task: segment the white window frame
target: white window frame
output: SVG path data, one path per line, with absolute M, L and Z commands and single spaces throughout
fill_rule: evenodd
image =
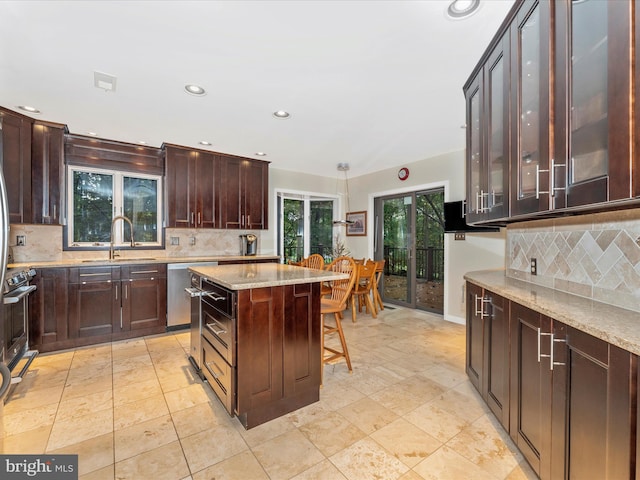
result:
M 118 215 L 123 215 L 124 206 L 123 187 L 123 177 L 131 177 L 143 179 L 157 180 L 157 215 L 156 220 L 158 233 L 156 242 L 141 242 L 135 238 L 135 229 L 133 235 L 137 247 L 161 247 L 163 232 L 163 177 L 159 175 L 148 174 L 135 172 L 111 170 L 75 165 L 67 165 L 67 202 L 68 210 L 67 241 L 68 248 L 80 248 L 109 246 L 109 242 L 78 242 L 73 239 L 74 229 L 74 172 L 85 172 L 113 176 L 113 207 L 112 218 Z M 123 242 L 124 225 L 118 224 L 114 232 L 114 246 L 119 248 L 130 246 L 129 242 Z

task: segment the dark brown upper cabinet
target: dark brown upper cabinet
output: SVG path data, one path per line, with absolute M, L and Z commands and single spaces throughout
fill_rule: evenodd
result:
M 165 145 L 166 182 L 168 211 L 167 216 L 167 226 L 173 228 L 220 228 L 219 219 L 219 204 L 218 200 L 220 180 L 220 161 L 218 156 L 210 152 L 190 149 L 173 145 Z
M 509 211 L 509 114 L 510 50 L 509 37 L 505 36 L 495 47 L 488 57 L 486 62 L 464 89 L 467 108 L 467 123 L 468 127 L 467 146 L 467 187 L 467 214 L 469 223 L 507 218 Z
M 640 125 L 640 107 L 634 107 L 634 90 L 640 81 L 640 75 L 634 67 L 640 56 L 634 44 L 637 12 L 632 1 L 560 0 L 552 2 L 537 0 L 518 0 L 505 20 L 465 86 L 467 106 L 467 196 L 469 223 L 516 221 L 542 214 L 582 210 L 591 211 L 617 207 L 620 203 L 633 207 L 640 196 L 640 174 L 633 150 L 640 148 L 640 134 L 635 134 L 634 125 Z M 495 187 L 500 176 L 499 169 L 492 168 L 503 147 L 497 126 L 500 106 L 509 109 L 504 131 L 510 140 L 503 145 L 508 149 L 508 160 L 502 165 L 509 169 L 508 202 L 500 206 L 500 190 Z M 499 104 L 497 76 L 486 73 L 503 66 L 495 61 L 500 55 L 509 57 L 509 79 L 503 90 L 509 98 L 506 106 Z
M 257 160 L 252 160 L 239 157 L 223 156 L 221 172 L 224 181 L 220 191 L 221 227 L 227 229 L 268 229 L 268 162 Z
M 9 223 L 32 223 L 32 215 L 31 164 L 31 149 L 32 127 L 33 119 L 0 107 L 0 125 L 2 132 L 2 167 L 6 183 L 9 218 Z
M 64 224 L 64 180 L 65 176 L 64 165 L 64 136 L 67 131 L 66 125 L 37 121 L 32 126 L 32 138 L 31 159 L 33 224 Z

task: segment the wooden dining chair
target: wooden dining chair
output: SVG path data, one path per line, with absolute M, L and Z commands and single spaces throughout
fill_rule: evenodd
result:
M 350 373 L 352 372 L 352 368 L 347 346 L 341 322 L 341 313 L 345 308 L 347 301 L 350 297 L 356 279 L 357 271 L 356 266 L 352 258 L 348 257 L 340 257 L 331 264 L 331 271 L 342 273 L 346 273 L 350 276 L 345 279 L 331 281 L 331 296 L 327 298 L 321 298 L 321 305 L 322 331 L 321 340 L 321 385 L 323 376 L 324 364 L 328 363 L 340 358 L 344 358 Z M 341 350 L 334 348 L 325 345 L 325 337 L 334 333 L 338 333 L 341 346 Z M 334 322 L 327 321 L 330 314 L 333 314 Z
M 375 308 L 380 310 L 384 310 L 384 306 L 381 298 L 379 290 L 382 278 L 384 271 L 385 259 L 375 261 L 376 267 L 375 278 L 375 282 L 372 288 L 373 304 Z
M 358 313 L 362 311 L 362 307 L 364 304 L 366 313 L 370 312 L 373 318 L 377 318 L 377 310 L 372 302 L 371 295 L 372 289 L 375 282 L 376 267 L 376 263 L 372 261 L 368 261 L 365 263 L 357 265 L 357 269 L 358 273 L 356 279 L 351 295 L 352 322 L 356 322 L 356 304 L 358 309 Z
M 325 266 L 325 262 L 323 256 L 319 254 L 313 254 L 305 259 L 305 266 L 312 269 L 323 270 Z

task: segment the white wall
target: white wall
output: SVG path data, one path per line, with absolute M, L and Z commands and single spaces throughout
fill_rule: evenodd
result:
M 444 186 L 446 202 L 465 198 L 465 168 L 464 151 L 458 151 L 403 165 L 410 169 L 409 179 L 401 182 L 397 176 L 398 168 L 392 168 L 353 178 L 349 177 L 349 211 L 368 211 L 367 237 L 345 237 L 343 227 L 337 227 L 336 231 L 346 240 L 347 245 L 354 257 L 373 257 L 373 197 L 379 195 Z M 468 271 L 497 268 L 502 269 L 505 265 L 505 230 L 497 233 L 467 234 L 465 241 L 454 241 L 451 234 L 445 235 L 445 294 L 444 319 L 464 324 L 465 315 L 463 274 Z M 330 194 L 344 193 L 343 173 L 336 171 L 334 177 L 322 177 L 302 174 L 280 170 L 272 166 L 270 170 L 270 233 L 263 235 L 262 253 L 275 253 L 275 231 L 277 216 L 274 191 L 279 188 Z M 342 203 L 343 214 L 346 207 L 346 202 Z

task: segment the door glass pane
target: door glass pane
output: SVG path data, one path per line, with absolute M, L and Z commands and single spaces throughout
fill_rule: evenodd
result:
M 331 256 L 333 237 L 333 201 L 329 200 L 324 200 L 320 201 L 312 200 L 310 203 L 310 254 L 319 254 L 323 256 L 326 262 L 332 260 Z
M 113 207 L 113 175 L 88 172 L 73 171 L 73 242 L 109 242 Z
M 406 303 L 410 301 L 409 295 L 410 261 L 409 251 L 410 243 L 410 220 L 411 196 L 389 199 L 383 199 L 383 232 L 384 248 L 383 253 L 385 261 L 384 284 L 384 298 L 389 300 Z
M 519 40 L 520 54 L 519 58 L 520 86 L 520 103 L 519 107 L 520 119 L 520 146 L 518 162 L 518 171 L 519 175 L 518 194 L 519 198 L 536 195 L 536 167 L 539 166 L 540 158 L 539 118 L 540 102 L 539 94 L 540 64 L 540 21 L 539 6 L 536 7 L 519 30 Z
M 416 285 L 416 307 L 438 313 L 443 313 L 444 297 L 444 191 L 433 191 L 431 192 L 421 192 L 416 195 L 416 265 L 415 269 Z
M 504 57 L 501 56 L 489 71 L 489 91 L 490 101 L 489 132 L 490 132 L 488 157 L 489 167 L 489 204 L 492 209 L 495 206 L 502 205 L 504 200 L 504 168 L 505 164 L 504 137 L 504 131 L 505 127 L 504 120 Z
M 285 198 L 283 204 L 283 230 L 284 252 L 283 259 L 285 264 L 291 261 L 298 262 L 304 257 L 304 202 L 301 200 Z
M 474 93 L 470 100 L 470 146 L 470 193 L 470 212 L 479 212 L 480 203 L 481 185 L 480 186 L 481 158 L 480 133 L 480 96 L 478 88 Z
M 607 80 L 608 65 L 607 44 L 607 14 L 608 2 L 597 0 L 573 0 L 572 5 L 572 32 L 571 45 L 572 51 L 571 64 L 572 68 L 571 85 L 571 180 L 574 183 L 606 175 L 608 171 L 608 147 Z
M 158 238 L 158 181 L 153 179 L 129 177 L 125 176 L 123 179 L 123 209 L 124 215 L 132 221 L 134 230 L 134 238 L 136 242 L 156 242 Z M 131 241 L 130 229 L 124 226 L 124 233 L 123 240 L 126 244 Z

